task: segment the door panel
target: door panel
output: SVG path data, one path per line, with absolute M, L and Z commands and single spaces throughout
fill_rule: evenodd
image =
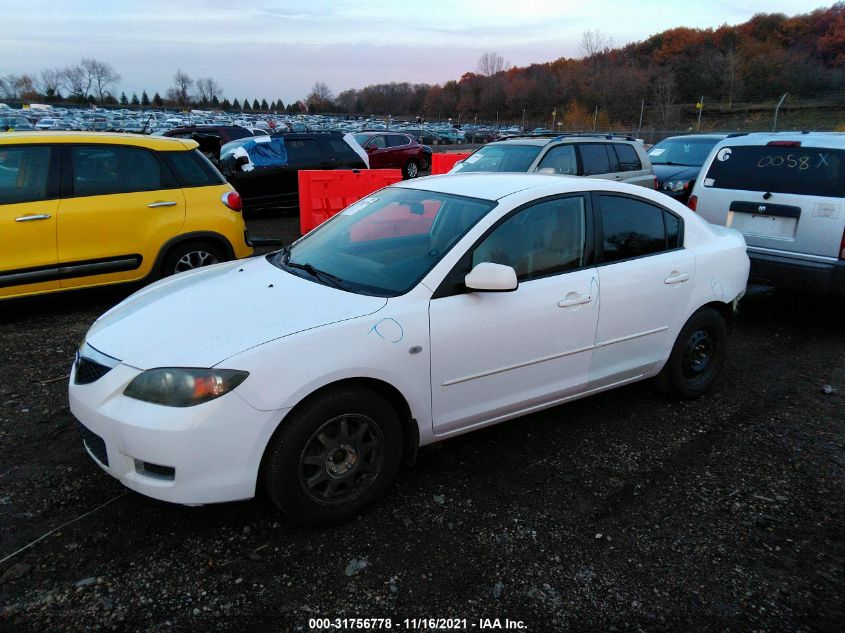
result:
M 474 292 L 431 300 L 430 307 L 433 424 L 435 433 L 442 434 L 554 400 L 580 391 L 586 382 L 598 314 L 596 269 L 589 268 L 560 275 L 523 282 L 515 292 L 497 293 Z
M 56 266 L 57 261 L 56 240 L 56 212 L 58 205 L 58 200 L 42 201 L 0 205 L 0 288 L 0 297 L 5 297 L 59 289 Z M 29 279 L 36 283 L 24 283 Z M 46 281 L 36 281 L 40 277 Z

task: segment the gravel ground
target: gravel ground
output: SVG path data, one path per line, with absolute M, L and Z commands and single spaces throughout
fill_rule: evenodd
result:
M 769 292 L 747 298 L 733 332 L 725 374 L 710 395 L 693 402 L 670 401 L 646 382 L 595 396 L 422 449 L 416 467 L 403 469 L 389 496 L 349 526 L 323 530 L 297 528 L 262 500 L 191 508 L 165 504 L 129 492 L 99 469 L 85 453 L 66 404 L 66 377 L 76 345 L 94 318 L 130 292 L 125 288 L 0 303 L 0 560 L 57 527 L 50 535 L 0 564 L 0 631 L 228 631 L 239 625 L 248 631 L 307 631 L 310 617 L 465 617 L 470 631 L 481 617 L 521 620 L 529 631 L 841 631 L 845 610 L 845 544 L 843 540 L 845 343 L 842 304 Z M 253 234 L 290 240 L 297 232 L 293 218 L 252 219 Z

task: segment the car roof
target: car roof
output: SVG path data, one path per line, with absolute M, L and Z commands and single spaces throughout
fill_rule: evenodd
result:
M 594 180 L 570 176 L 525 174 L 521 173 L 471 172 L 432 176 L 403 181 L 391 186 L 444 193 L 494 201 L 527 189 L 566 184 L 571 185 L 571 191 L 583 191 L 588 185 L 608 184 L 604 181 L 598 182 Z M 565 192 L 566 187 L 562 187 L 561 193 Z
M 845 148 L 845 133 L 837 132 L 817 132 L 793 131 L 791 132 L 763 133 L 754 133 L 731 135 L 721 141 L 719 146 L 754 146 L 765 145 L 773 141 L 796 141 L 805 146 L 818 146 L 836 148 Z
M 724 139 L 728 137 L 728 134 L 724 133 L 725 134 L 699 134 L 679 135 L 667 137 L 663 139 L 660 142 L 667 140 L 688 139 L 718 140 Z
M 164 150 L 174 151 L 195 149 L 199 146 L 197 142 L 190 139 L 186 139 L 118 133 L 58 131 L 54 132 L 47 131 L 43 132 L 11 132 L 0 135 L 0 144 L 4 145 L 11 144 L 80 143 L 91 144 L 130 145 L 160 151 Z

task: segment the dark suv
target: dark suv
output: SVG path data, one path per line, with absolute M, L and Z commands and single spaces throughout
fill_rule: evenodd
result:
M 428 153 L 412 134 L 395 132 L 365 131 L 354 134 L 355 141 L 366 151 L 369 158 L 370 167 L 374 169 L 389 168 L 401 169 L 405 179 L 418 177 L 420 170 L 427 169 L 430 165 L 430 149 Z
M 360 148 L 353 147 L 355 142 L 350 135 L 337 132 L 303 132 L 274 134 L 264 137 L 268 143 L 252 137 L 240 139 L 226 144 L 221 148 L 218 164 L 221 171 L 242 197 L 245 211 L 281 210 L 287 212 L 297 212 L 299 207 L 298 170 L 355 169 L 366 169 L 365 156 Z

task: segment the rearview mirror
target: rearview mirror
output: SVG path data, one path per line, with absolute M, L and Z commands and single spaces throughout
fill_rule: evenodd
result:
M 496 292 L 504 292 L 513 291 L 518 288 L 518 282 L 515 270 L 509 266 L 487 262 L 483 262 L 476 265 L 465 277 L 465 284 L 468 289 L 477 291 Z

